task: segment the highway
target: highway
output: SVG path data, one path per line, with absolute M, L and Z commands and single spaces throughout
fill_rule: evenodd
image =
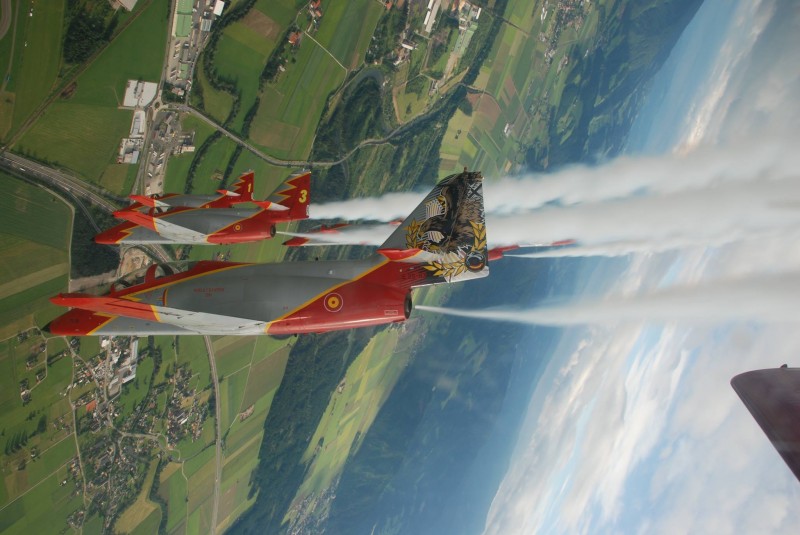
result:
M 38 182 L 62 191 L 75 200 L 76 207 L 82 211 L 97 232 L 101 230 L 81 201 L 82 199 L 108 212 L 112 212 L 127 204 L 128 200 L 112 194 L 71 174 L 9 152 L 0 152 L 0 167 L 9 170 L 13 174 L 31 178 Z M 143 246 L 153 256 L 162 262 L 168 262 L 173 259 L 160 244 Z
M 0 166 L 7 169 L 36 178 L 47 184 L 81 197 L 109 212 L 113 212 L 126 204 L 127 200 L 113 195 L 72 175 L 37 162 L 9 152 L 2 152 L 0 156 Z
M 215 446 L 216 453 L 213 506 L 212 510 L 211 531 L 212 534 L 216 533 L 218 518 L 219 500 L 221 481 L 222 458 L 221 445 L 222 436 L 221 433 L 221 412 L 220 405 L 222 401 L 220 397 L 218 376 L 214 354 L 213 347 L 210 336 L 203 336 L 209 359 L 214 390 L 215 404 L 216 435 Z

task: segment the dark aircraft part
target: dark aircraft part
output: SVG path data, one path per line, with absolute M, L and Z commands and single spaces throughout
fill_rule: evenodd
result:
M 413 306 L 411 294 L 410 292 L 406 294 L 406 296 L 404 306 L 404 311 L 405 319 L 409 319 Z
M 731 385 L 795 476 L 800 482 L 800 368 L 767 369 L 746 372 L 736 376 L 731 380 Z
M 273 225 L 271 225 L 269 233 L 270 237 L 270 238 L 274 238 L 276 234 L 276 227 L 273 223 Z

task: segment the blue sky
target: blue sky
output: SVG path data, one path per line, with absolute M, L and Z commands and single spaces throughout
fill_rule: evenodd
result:
M 567 328 L 558 349 L 534 390 L 508 471 L 497 492 L 486 521 L 485 533 L 795 533 L 800 522 L 800 487 L 729 386 L 730 377 L 747 370 L 788 364 L 799 366 L 800 338 L 795 320 L 800 289 L 800 249 L 794 196 L 800 189 L 793 153 L 800 144 L 800 14 L 792 1 L 706 0 L 654 84 L 652 101 L 643 108 L 628 147 L 634 171 L 660 175 L 664 185 L 690 177 L 677 199 L 691 215 L 692 199 L 699 203 L 698 217 L 684 228 L 671 223 L 683 213 L 677 209 L 638 234 L 628 230 L 631 220 L 615 226 L 596 221 L 594 235 L 580 227 L 580 220 L 545 212 L 559 232 L 574 230 L 592 247 L 631 254 L 625 267 L 608 284 L 609 303 L 626 303 L 675 288 L 697 289 L 638 308 L 642 320 L 636 321 L 610 306 L 584 315 L 583 325 Z M 582 214 L 609 220 L 627 204 L 602 205 L 603 197 L 577 191 L 576 205 L 599 201 L 598 206 Z M 597 175 L 605 180 L 623 176 L 619 161 Z M 658 211 L 659 204 L 652 202 L 634 215 Z M 761 288 L 783 289 L 785 296 Z

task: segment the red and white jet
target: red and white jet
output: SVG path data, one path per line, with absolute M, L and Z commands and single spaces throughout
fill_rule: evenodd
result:
M 310 173 L 294 175 L 283 182 L 281 186 L 263 202 L 252 198 L 254 173 L 249 171 L 240 177 L 232 190 L 218 190 L 218 195 L 198 195 L 168 194 L 161 196 L 131 196 L 135 203 L 127 208 L 115 212 L 113 216 L 126 221 L 97 235 L 95 241 L 102 244 L 148 244 L 157 243 L 180 244 L 224 244 L 257 241 L 273 237 L 275 233 L 275 224 L 308 218 L 308 205 L 310 198 Z
M 467 171 L 442 180 L 414 211 L 395 230 L 376 252 L 362 260 L 313 261 L 252 264 L 208 261 L 154 265 L 126 277 L 114 284 L 107 295 L 63 294 L 50 299 L 53 303 L 73 309 L 49 323 L 48 330 L 55 335 L 105 335 L 216 334 L 220 335 L 285 334 L 323 332 L 404 321 L 411 314 L 413 289 L 434 284 L 458 282 L 488 276 L 490 261 L 501 256 L 504 250 L 488 251 L 481 174 Z

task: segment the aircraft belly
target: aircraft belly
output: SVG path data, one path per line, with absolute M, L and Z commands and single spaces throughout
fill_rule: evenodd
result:
M 166 199 L 162 202 L 171 206 L 179 206 L 196 208 L 202 206 L 219 198 L 219 195 L 178 195 Z
M 256 214 L 258 211 L 250 210 L 222 209 L 218 208 L 210 208 L 208 209 L 200 209 L 180 212 L 163 217 L 159 219 L 157 225 L 163 222 L 183 228 L 189 231 L 202 234 L 207 236 L 239 222 Z
M 120 244 L 167 244 L 174 243 L 174 240 L 166 237 L 150 229 L 140 226 L 136 226 L 127 231 L 128 235 L 119 241 Z
M 264 278 L 242 276 L 243 269 L 228 273 L 215 274 L 171 286 L 166 293 L 165 305 L 171 309 L 213 314 L 219 316 L 266 322 L 273 321 L 291 312 L 336 286 L 347 282 L 343 280 L 319 277 L 305 277 L 288 275 Z M 150 298 L 145 302 L 152 302 Z

